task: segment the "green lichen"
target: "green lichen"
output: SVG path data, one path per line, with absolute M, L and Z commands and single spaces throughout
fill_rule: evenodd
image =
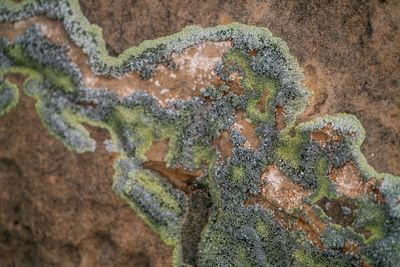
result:
M 286 129 L 288 130 L 283 131 L 280 137 L 280 144 L 275 150 L 276 157 L 281 160 L 286 164 L 293 168 L 298 168 L 300 165 L 300 154 L 301 150 L 304 146 L 305 140 L 304 136 L 297 130 L 290 134 L 290 129 Z
M 248 104 L 246 110 L 246 115 L 255 123 L 259 123 L 265 121 L 273 120 L 274 116 L 274 107 L 271 106 L 272 102 L 276 95 L 277 91 L 277 85 L 275 80 L 271 78 L 258 75 L 251 69 L 249 55 L 247 55 L 238 49 L 231 49 L 225 54 L 224 63 L 225 67 L 234 66 L 239 67 L 243 74 L 243 78 L 241 82 L 245 92 L 249 97 Z M 265 101 L 265 112 L 261 112 L 257 107 L 260 100 L 264 93 L 264 91 L 268 91 L 267 96 L 267 101 Z
M 52 85 L 53 89 L 58 89 L 62 90 L 66 92 L 71 92 L 75 89 L 76 85 L 73 83 L 72 78 L 68 75 L 57 70 L 53 67 L 45 66 L 37 62 L 28 56 L 24 51 L 23 47 L 20 45 L 11 46 L 5 50 L 5 54 L 15 63 L 14 68 L 23 67 L 21 68 L 26 68 L 32 71 L 35 71 L 41 75 L 42 75 L 44 80 L 48 80 Z
M 197 169 L 201 167 L 202 163 L 204 163 L 208 164 L 214 161 L 215 159 L 215 154 L 211 148 L 199 145 L 194 147 L 193 156 L 194 167 Z
M 144 107 L 138 106 L 132 108 L 128 108 L 120 106 L 117 106 L 112 114 L 107 119 L 108 124 L 112 127 L 115 132 L 123 130 L 131 131 L 132 135 L 129 140 L 133 143 L 137 144 L 135 151 L 135 157 L 145 162 L 146 158 L 145 153 L 149 150 L 152 144 L 156 141 L 160 141 L 164 139 L 169 139 L 169 151 L 166 157 L 168 162 L 170 163 L 178 136 L 179 131 L 174 124 L 172 124 L 158 120 L 150 115 L 146 116 L 146 111 Z
M 367 244 L 371 244 L 375 241 L 383 238 L 385 234 L 384 231 L 384 224 L 387 216 L 385 210 L 383 206 L 372 202 L 361 201 L 358 203 L 359 207 L 356 212 L 357 216 L 356 224 L 357 228 L 361 231 L 370 231 L 370 236 L 365 237 L 365 241 Z
M 350 266 L 344 260 L 338 257 L 333 257 L 328 261 L 325 259 L 327 258 L 322 256 L 324 255 L 319 255 L 316 253 L 311 253 L 307 251 L 303 250 L 298 250 L 300 251 L 296 251 L 294 256 L 298 264 L 302 266 L 309 267 L 315 267 L 342 266 Z
M 114 165 L 113 190 L 158 234 L 165 243 L 174 247 L 173 266 L 184 265 L 182 254 L 182 228 L 188 212 L 188 194 L 175 187 L 159 174 L 143 166 L 147 159 L 146 154 L 155 142 L 169 140 L 168 154 L 165 159 L 167 168 L 181 167 L 187 171 L 202 169 L 203 175 L 191 181 L 193 190 L 204 190 L 212 202 L 206 224 L 201 232 L 197 255 L 197 266 L 338 266 L 361 265 L 366 261 L 376 265 L 389 266 L 399 258 L 400 228 L 397 221 L 399 217 L 400 177 L 376 172 L 366 161 L 359 149 L 366 135 L 360 123 L 353 115 L 341 114 L 319 118 L 295 125 L 296 118 L 304 109 L 308 102 L 309 91 L 304 87 L 302 71 L 283 41 L 274 37 L 265 29 L 236 23 L 208 28 L 188 27 L 179 33 L 149 41 L 128 49 L 117 57 L 109 55 L 99 27 L 90 23 L 83 15 L 77 0 L 12 2 L 7 0 L 0 3 L 0 21 L 16 21 L 37 14 L 44 14 L 61 19 L 72 41 L 86 53 L 93 73 L 119 77 L 128 72 L 137 72 L 144 79 L 150 78 L 156 65 L 169 60 L 172 52 L 179 53 L 190 47 L 209 41 L 231 41 L 233 46 L 223 56 L 216 72 L 224 83 L 220 88 L 207 87 L 204 95 L 187 100 L 179 100 L 166 107 L 160 107 L 153 97 L 145 92 L 137 92 L 123 99 L 106 90 L 84 88 L 79 82 L 80 74 L 61 48 L 49 45 L 48 40 L 37 31 L 30 29 L 12 43 L 2 42 L 0 46 L 1 63 L 0 68 L 0 115 L 6 114 L 18 101 L 18 88 L 6 79 L 8 74 L 19 74 L 25 77 L 23 92 L 35 100 L 37 113 L 49 132 L 73 151 L 80 153 L 95 150 L 95 143 L 84 125 L 104 128 L 110 133 L 113 152 L 119 153 Z M 289 228 L 282 227 L 278 214 L 286 212 L 284 207 L 266 207 L 259 203 L 250 203 L 246 200 L 262 195 L 262 188 L 270 185 L 259 179 L 270 165 L 274 165 L 293 182 L 309 193 L 303 203 L 325 226 L 323 233 L 319 233 L 324 249 L 309 240 L 306 230 L 294 228 L 299 215 L 307 225 L 312 223 L 307 213 L 299 207 L 287 215 Z M 342 166 L 348 162 L 355 163 L 364 183 L 374 178 L 383 181 L 381 186 L 377 183 L 383 202 L 368 194 L 352 198 L 354 221 L 346 226 L 336 223 L 318 206 L 322 199 L 334 202 L 341 196 L 329 176 L 329 169 Z M 254 151 L 243 146 L 245 137 L 232 128 L 237 112 L 244 112 L 256 128 L 256 135 L 260 140 L 260 147 Z M 323 147 L 310 138 L 310 134 L 328 125 L 343 137 L 339 142 L 327 142 Z M 223 131 L 229 132 L 229 141 L 233 144 L 232 157 L 221 159 L 213 143 Z M 229 77 L 233 72 L 240 76 L 243 96 L 229 92 Z M 286 126 L 283 130 L 276 127 L 275 110 L 278 106 L 283 108 Z M 343 254 L 343 247 L 346 242 L 352 242 L 360 248 L 356 255 Z M 55 58 L 35 50 L 36 46 L 51 47 Z M 264 106 L 260 108 L 261 97 L 266 97 Z M 340 207 L 349 212 L 349 207 Z
M 232 180 L 234 184 L 240 184 L 246 177 L 246 175 L 245 170 L 243 166 L 233 166 L 232 169 Z
M 183 216 L 185 204 L 182 198 L 182 194 L 175 189 L 170 185 L 161 177 L 155 173 L 144 169 L 136 165 L 127 158 L 122 157 L 116 161 L 113 188 L 121 197 L 125 199 L 141 218 L 145 220 L 153 230 L 159 234 L 164 242 L 169 245 L 174 246 L 176 251 L 180 249 L 179 239 L 180 227 L 181 227 L 179 218 Z M 123 166 L 123 164 L 129 164 L 130 166 Z
M 321 158 L 317 163 L 316 167 L 315 168 L 317 187 L 314 193 L 310 197 L 311 201 L 314 203 L 318 202 L 320 200 L 324 197 L 328 198 L 329 200 L 331 197 L 331 182 L 328 175 L 328 163 L 326 159 L 327 158 Z

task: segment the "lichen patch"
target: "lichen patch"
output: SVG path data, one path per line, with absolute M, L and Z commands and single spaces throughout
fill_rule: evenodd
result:
M 13 8 L 0 4 L 2 20 L 13 20 L 46 13 L 61 20 L 50 20 L 40 16 L 0 27 L 10 41 L 1 43 L 2 73 L 1 95 L 8 101 L 1 114 L 10 111 L 8 102 L 16 104 L 18 91 L 8 73 L 28 74 L 29 78 L 23 85 L 26 94 L 36 100 L 37 113 L 50 133 L 72 150 L 81 153 L 95 150 L 96 138 L 92 136 L 89 125 L 106 129 L 113 138 L 104 142 L 114 165 L 113 190 L 127 201 L 139 215 L 168 244 L 174 246 L 174 265 L 214 266 L 224 261 L 232 265 L 316 265 L 323 263 L 339 266 L 357 265 L 362 257 L 370 258 L 373 263 L 391 263 L 397 256 L 391 254 L 398 238 L 393 220 L 397 216 L 398 194 L 397 181 L 392 181 L 390 174 L 379 174 L 366 164 L 360 150 L 360 144 L 364 137 L 364 130 L 354 116 L 343 114 L 321 118 L 297 125 L 295 120 L 306 105 L 309 93 L 304 86 L 301 70 L 283 42 L 273 36 L 265 29 L 236 24 L 205 29 L 189 28 L 181 33 L 147 42 L 116 57 L 108 55 L 100 29 L 87 23 L 74 0 L 59 2 L 36 1 Z M 357 256 L 345 257 L 339 253 L 347 241 L 360 245 L 360 250 L 349 247 Z M 364 234 L 366 243 L 362 243 L 356 232 Z M 324 253 L 334 246 L 335 254 Z M 311 109 L 307 115 L 311 116 L 319 109 Z M 309 73 L 317 71 L 309 66 Z
M 137 72 L 130 72 L 118 77 L 110 77 L 103 75 L 95 75 L 90 67 L 88 57 L 69 37 L 63 27 L 61 21 L 51 20 L 43 16 L 37 16 L 29 19 L 20 21 L 16 23 L 0 23 L 0 30 L 6 38 L 11 41 L 21 34 L 30 26 L 34 24 L 40 25 L 40 29 L 45 36 L 52 42 L 63 46 L 67 45 L 68 49 L 68 55 L 73 63 L 78 66 L 82 74 L 82 80 L 87 88 L 94 89 L 104 89 L 112 91 L 122 97 L 126 97 L 135 92 L 144 91 L 148 93 L 154 97 L 162 107 L 166 107 L 169 101 L 188 99 L 200 95 L 200 89 L 205 88 L 211 85 L 218 86 L 221 82 L 214 70 L 215 65 L 222 60 L 223 55 L 232 45 L 230 41 L 212 42 L 206 42 L 194 47 L 189 48 L 180 53 L 173 53 L 170 58 L 178 66 L 174 70 L 162 64 L 157 65 L 151 78 L 143 80 Z

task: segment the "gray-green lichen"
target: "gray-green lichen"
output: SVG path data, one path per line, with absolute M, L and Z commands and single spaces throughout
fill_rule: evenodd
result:
M 115 163 L 113 190 L 130 204 L 134 210 L 168 244 L 174 246 L 174 265 L 190 264 L 201 266 L 360 266 L 364 264 L 379 266 L 396 266 L 400 260 L 400 177 L 378 173 L 369 166 L 359 148 L 366 135 L 359 121 L 352 115 L 342 114 L 320 118 L 296 125 L 295 119 L 306 107 L 310 93 L 303 85 L 303 74 L 296 60 L 291 56 L 285 43 L 265 29 L 238 24 L 208 28 L 188 27 L 179 33 L 143 43 L 127 50 L 116 58 L 108 55 L 100 28 L 92 24 L 84 17 L 76 0 L 15 2 L 6 0 L 0 4 L 0 22 L 17 21 L 42 14 L 61 21 L 73 42 L 87 54 L 92 71 L 96 74 L 118 77 L 129 72 L 138 72 L 143 79 L 150 79 L 157 64 L 168 62 L 172 52 L 179 53 L 190 47 L 209 41 L 231 41 L 232 45 L 214 69 L 220 79 L 229 84 L 231 73 L 241 75 L 242 96 L 227 91 L 226 86 L 203 88 L 202 95 L 186 100 L 176 100 L 163 107 L 148 92 L 140 91 L 123 98 L 108 90 L 95 90 L 84 87 L 81 70 L 67 57 L 68 48 L 53 43 L 45 37 L 37 26 L 30 27 L 13 42 L 2 37 L 0 49 L 0 116 L 10 111 L 18 102 L 18 89 L 7 78 L 11 73 L 25 76 L 24 93 L 35 99 L 37 112 L 42 122 L 52 134 L 74 152 L 95 151 L 96 144 L 82 123 L 107 129 L 113 138 L 106 145 L 120 156 Z M 211 201 L 205 226 L 201 229 L 196 252 L 189 257 L 185 255 L 188 242 L 186 226 L 191 204 L 186 194 L 166 181 L 159 173 L 143 167 L 147 153 L 153 142 L 169 139 L 166 167 L 181 167 L 188 171 L 202 168 L 202 175 L 193 182 L 193 187 L 202 189 Z M 314 225 L 313 219 L 301 209 L 288 212 L 246 201 L 260 194 L 264 185 L 260 177 L 270 165 L 276 166 L 294 184 L 311 193 L 304 199 L 304 203 L 324 227 L 318 238 L 320 246 L 308 237 L 306 228 L 293 228 L 302 218 L 304 225 Z M 345 166 L 349 162 L 355 165 L 364 184 L 373 182 L 382 200 L 367 192 L 357 197 L 344 195 L 330 177 L 331 170 Z M 246 137 L 232 127 L 237 111 L 242 111 L 255 127 L 260 146 L 254 150 L 245 147 Z M 232 149 L 232 157 L 222 158 L 220 150 L 213 148 L 213 142 L 224 131 L 228 131 Z M 342 138 L 321 144 L 309 136 L 327 126 Z M 354 217 L 350 222 L 342 223 L 322 203 L 341 204 L 339 215 Z M 285 127 L 281 130 L 277 126 L 275 107 L 282 107 Z M 267 89 L 268 99 L 261 110 L 256 107 Z M 350 254 L 346 251 L 350 243 L 355 249 Z M 278 217 L 284 213 L 287 226 Z
M 11 83 L 7 81 L 1 81 L 0 88 L 0 116 L 6 113 L 11 109 L 18 103 L 19 93 L 19 92 L 16 86 Z

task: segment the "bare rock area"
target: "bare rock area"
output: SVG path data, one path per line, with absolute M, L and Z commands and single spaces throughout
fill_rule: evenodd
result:
M 356 115 L 366 129 L 366 139 L 362 146 L 362 150 L 368 161 L 377 171 L 400 175 L 400 4 L 397 0 L 344 0 L 336 1 L 324 0 L 212 1 L 194 1 L 184 0 L 170 1 L 148 0 L 142 1 L 120 0 L 87 0 L 81 2 L 83 11 L 90 21 L 101 26 L 110 54 L 117 55 L 126 49 L 143 41 L 178 32 L 188 25 L 210 26 L 238 22 L 269 28 L 272 33 L 286 41 L 292 54 L 298 59 L 305 73 L 307 87 L 314 92 L 311 103 L 298 121 L 304 121 L 323 115 L 344 112 Z M 77 154 L 69 151 L 42 126 L 36 113 L 33 100 L 22 94 L 18 106 L 0 119 L 0 266 L 170 266 L 172 262 L 172 248 L 164 244 L 161 240 L 112 190 L 113 156 L 100 145 L 96 153 Z M 108 137 L 107 132 L 96 128 L 89 128 L 91 136 L 101 145 Z

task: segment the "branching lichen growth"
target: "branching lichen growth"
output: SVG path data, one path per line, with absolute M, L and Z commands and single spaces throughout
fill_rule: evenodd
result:
M 113 190 L 131 205 L 134 211 L 168 244 L 174 247 L 174 265 L 223 266 L 395 266 L 400 260 L 400 178 L 389 174 L 377 173 L 366 161 L 360 150 L 365 134 L 360 122 L 353 115 L 341 114 L 319 118 L 303 123 L 296 123 L 296 118 L 306 107 L 310 93 L 303 85 L 303 74 L 296 60 L 291 56 L 285 43 L 265 29 L 238 24 L 208 28 L 188 27 L 179 33 L 143 43 L 127 50 L 116 58 L 108 55 L 100 28 L 89 23 L 82 13 L 77 0 L 45 1 L 30 0 L 19 3 L 4 0 L 0 5 L 0 25 L 4 31 L 0 44 L 0 116 L 10 111 L 18 102 L 19 93 L 13 74 L 23 78 L 22 91 L 36 101 L 36 110 L 46 128 L 69 149 L 81 153 L 95 150 L 96 146 L 84 124 L 107 129 L 112 137 L 104 143 L 111 153 L 119 153 L 114 165 Z M 18 30 L 6 30 L 15 21 L 20 21 Z

